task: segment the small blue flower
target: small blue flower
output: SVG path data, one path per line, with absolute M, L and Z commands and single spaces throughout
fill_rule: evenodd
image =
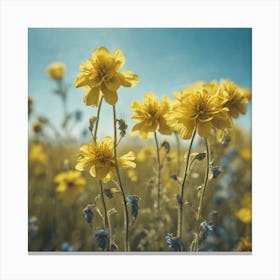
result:
M 88 135 L 88 129 L 83 129 L 81 133 L 82 138 L 83 137 L 87 137 Z
M 222 173 L 222 168 L 219 166 L 212 166 L 211 169 L 211 178 L 215 179 L 216 178 Z
M 93 235 L 96 239 L 96 245 L 104 250 L 107 248 L 108 248 L 109 242 L 109 234 L 110 236 L 109 229 L 107 228 L 103 229 L 96 229 L 93 233 Z
M 135 218 L 137 218 L 138 214 L 139 207 L 140 197 L 139 197 L 136 195 L 128 195 L 126 199 L 127 203 L 131 205 L 131 215 Z
M 68 241 L 64 241 L 61 245 L 61 251 L 66 251 L 71 252 L 76 251 L 75 247 L 67 242 Z
M 182 242 L 179 238 L 175 237 L 173 237 L 173 233 L 168 233 L 166 236 L 166 241 L 171 252 L 172 251 L 181 251 L 183 247 L 183 243 Z
M 88 206 L 84 208 L 83 211 L 84 217 L 87 223 L 90 224 L 92 223 L 94 216 L 94 214 L 92 210 L 88 207 Z
M 36 234 L 38 231 L 38 219 L 35 217 L 31 217 L 28 221 L 28 232 L 30 237 L 33 238 Z
M 201 236 L 202 240 L 205 240 L 209 234 L 213 231 L 214 227 L 214 226 L 211 222 L 203 221 L 200 225 L 201 231 L 202 229 L 201 233 Z
M 82 117 L 82 111 L 76 110 L 78 111 L 75 111 L 74 115 L 75 119 L 77 122 L 81 121 Z

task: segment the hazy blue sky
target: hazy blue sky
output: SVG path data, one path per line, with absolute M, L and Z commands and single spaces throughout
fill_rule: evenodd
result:
M 56 123 L 61 123 L 62 113 L 61 101 L 57 95 L 53 94 L 52 90 L 56 88 L 56 84 L 46 76 L 45 69 L 51 62 L 58 61 L 64 62 L 67 68 L 64 81 L 73 85 L 69 90 L 68 103 L 68 110 L 83 110 L 83 123 L 75 128 L 75 133 L 80 133 L 83 128 L 87 127 L 89 117 L 95 114 L 96 108 L 85 106 L 82 100 L 83 89 L 75 89 L 74 82 L 79 71 L 79 64 L 90 57 L 93 50 L 100 46 L 105 46 L 111 51 L 118 48 L 122 49 L 126 57 L 126 63 L 123 69 L 128 69 L 138 74 L 141 80 L 135 88 L 120 88 L 119 93 L 119 100 L 117 104 L 118 115 L 128 119 L 132 113 L 129 108 L 129 104 L 136 99 L 142 100 L 146 91 L 154 91 L 158 97 L 165 95 L 173 97 L 173 92 L 183 89 L 189 84 L 199 80 L 209 81 L 211 80 L 230 79 L 242 86 L 251 88 L 251 60 L 252 50 L 251 29 L 229 28 L 215 28 L 199 29 L 195 28 L 167 29 L 140 28 L 136 29 L 125 28 L 121 29 L 86 28 L 82 29 L 73 28 L 62 29 L 56 28 L 52 29 L 30 28 L 28 35 L 29 48 L 28 61 L 29 95 L 33 97 L 36 112 L 44 115 Z M 111 106 L 104 103 L 102 114 L 103 118 L 100 129 L 101 135 L 112 135 L 111 122 Z M 250 129 L 251 111 L 249 107 L 249 113 L 237 122 Z M 130 129 L 134 121 L 128 121 Z

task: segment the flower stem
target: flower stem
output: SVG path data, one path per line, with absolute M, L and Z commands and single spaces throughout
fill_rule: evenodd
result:
M 197 252 L 199 248 L 199 234 L 201 221 L 202 206 L 204 197 L 208 182 L 210 166 L 210 154 L 208 142 L 207 138 L 205 138 L 206 154 L 207 163 L 205 172 L 203 185 L 201 190 L 201 194 L 199 200 L 198 208 L 196 216 L 197 224 L 197 231 L 195 235 L 194 240 L 191 246 L 191 250 Z
M 105 200 L 104 194 L 102 181 L 100 179 L 99 181 L 100 189 L 102 204 L 103 204 L 104 214 L 103 225 L 104 229 L 107 228 L 109 229 L 109 238 L 108 251 L 110 251 L 111 245 L 111 231 L 110 227 L 108 214 L 106 205 Z
M 180 240 L 182 241 L 182 230 L 184 206 L 184 193 L 186 180 L 188 173 L 190 156 L 192 147 L 196 132 L 196 128 L 195 128 L 192 135 L 191 140 L 187 153 L 186 163 L 185 168 L 184 175 L 181 187 L 181 191 L 179 199 L 179 204 L 178 223 L 178 230 L 177 234 Z
M 123 201 L 124 219 L 124 229 L 125 233 L 124 242 L 124 251 L 128 251 L 128 243 L 129 225 L 129 221 L 127 205 L 126 199 L 124 191 L 122 184 L 119 168 L 118 164 L 117 155 L 117 128 L 116 109 L 114 104 L 113 106 L 113 110 L 114 128 L 114 157 L 116 169 L 117 176 L 120 190 L 121 190 L 122 197 Z
M 157 226 L 158 236 L 160 236 L 159 232 L 160 226 L 160 207 L 161 189 L 161 168 L 160 155 L 160 151 L 159 144 L 156 131 L 155 130 L 154 135 L 156 145 L 157 157 L 158 170 L 157 191 Z
M 97 113 L 97 117 L 94 129 L 93 140 L 95 143 L 97 139 L 97 131 L 99 123 L 100 114 L 103 98 L 103 96 L 102 96 L 99 102 L 98 107 Z
M 177 175 L 180 175 L 181 165 L 181 157 L 180 159 L 181 150 L 179 138 L 178 134 L 175 131 L 174 134 L 176 139 L 177 153 Z

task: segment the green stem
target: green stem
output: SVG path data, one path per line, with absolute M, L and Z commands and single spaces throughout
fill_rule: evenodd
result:
M 202 221 L 201 217 L 202 211 L 203 200 L 205 195 L 205 192 L 207 187 L 209 175 L 210 165 L 210 154 L 208 142 L 206 137 L 205 139 L 206 152 L 207 164 L 205 172 L 204 179 L 204 180 L 202 188 L 201 193 L 199 200 L 198 208 L 196 217 L 197 223 L 197 232 L 195 236 L 193 247 L 193 251 L 197 252 L 199 248 L 199 239 L 200 225 Z
M 181 156 L 180 158 L 181 151 L 180 142 L 178 134 L 175 131 L 174 135 L 175 134 L 176 141 L 177 151 L 177 164 L 178 162 L 177 169 L 177 175 L 180 175 L 181 165 Z
M 104 229 L 107 228 L 109 229 L 109 238 L 108 251 L 110 251 L 111 245 L 111 232 L 110 227 L 108 214 L 105 201 L 103 186 L 101 179 L 99 182 L 100 188 L 101 198 L 103 206 L 104 212 L 104 216 L 103 223 Z
M 124 191 L 122 184 L 119 168 L 118 164 L 117 155 L 117 125 L 116 112 L 115 105 L 113 105 L 113 109 L 114 129 L 114 156 L 116 171 L 119 184 L 119 187 L 121 191 L 123 201 L 124 219 L 124 229 L 125 233 L 124 242 L 124 251 L 128 251 L 128 243 L 129 225 L 129 221 L 127 205 L 126 199 Z
M 179 199 L 179 204 L 178 223 L 178 230 L 177 234 L 181 241 L 183 240 L 182 235 L 182 231 L 184 208 L 184 193 L 186 180 L 188 173 L 190 156 L 192 147 L 196 132 L 196 128 L 195 128 L 192 135 L 190 144 L 187 152 L 187 156 L 185 168 L 184 175 L 181 187 L 181 191 Z
M 157 156 L 158 172 L 157 189 L 157 225 L 158 237 L 160 234 L 159 235 L 160 224 L 160 206 L 161 188 L 161 170 L 160 155 L 160 151 L 159 144 L 156 131 L 155 130 L 154 135 L 156 146 Z
M 102 96 L 99 102 L 98 106 L 97 117 L 94 129 L 93 139 L 94 143 L 97 139 L 97 131 L 99 123 L 100 114 L 103 98 L 103 96 Z

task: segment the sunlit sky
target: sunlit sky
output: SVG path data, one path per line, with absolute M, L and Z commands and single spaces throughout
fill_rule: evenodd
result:
M 96 108 L 86 106 L 82 100 L 84 90 L 74 88 L 74 82 L 79 72 L 79 64 L 90 57 L 94 49 L 101 46 L 105 46 L 111 51 L 118 48 L 122 49 L 126 57 L 126 63 L 123 69 L 127 69 L 137 73 L 140 78 L 140 82 L 135 88 L 122 88 L 118 91 L 119 99 L 117 106 L 118 117 L 126 118 L 130 130 L 134 122 L 129 119 L 132 113 L 128 106 L 135 99 L 142 100 L 145 93 L 149 91 L 155 92 L 159 98 L 165 95 L 173 97 L 173 92 L 181 90 L 190 84 L 198 80 L 211 81 L 211 80 L 230 79 L 243 87 L 251 88 L 252 72 L 251 66 L 252 60 L 252 46 L 251 29 L 243 28 L 206 28 L 202 29 L 196 28 L 165 29 L 143 28 L 86 28 L 82 29 L 74 28 L 35 28 L 30 28 L 28 34 L 29 50 L 28 57 L 28 93 L 34 100 L 34 112 L 31 121 L 35 119 L 37 115 L 44 115 L 59 126 L 63 117 L 61 101 L 52 91 L 56 88 L 56 84 L 46 74 L 46 66 L 55 61 L 61 61 L 66 65 L 65 82 L 71 84 L 68 94 L 68 111 L 81 110 L 83 114 L 82 122 L 74 128 L 73 134 L 79 135 L 83 129 L 87 127 L 89 117 L 96 114 Z M 100 136 L 112 135 L 112 107 L 104 102 L 102 110 L 102 119 L 100 125 Z M 238 119 L 237 123 L 247 129 L 251 128 L 251 107 L 248 114 Z

